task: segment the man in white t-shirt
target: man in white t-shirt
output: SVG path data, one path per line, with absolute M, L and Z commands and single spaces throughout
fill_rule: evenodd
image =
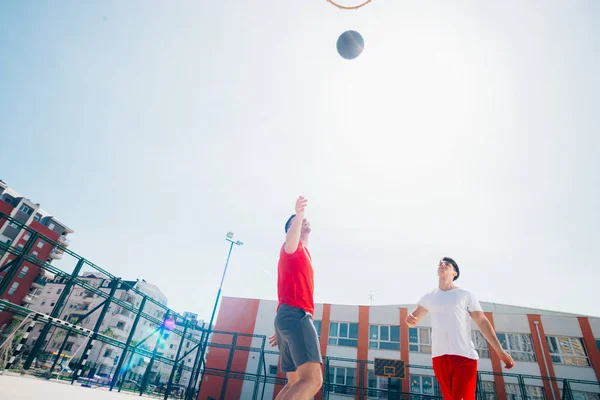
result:
M 466 290 L 456 287 L 453 282 L 460 276 L 460 271 L 456 262 L 448 256 L 439 261 L 437 272 L 439 280 L 439 287 L 424 295 L 419 301 L 415 310 L 408 314 L 406 321 L 409 327 L 414 327 L 429 311 L 431 315 L 432 333 L 432 361 L 434 372 L 445 400 L 474 400 L 476 387 L 478 354 L 471 338 L 471 324 L 470 317 L 474 320 L 485 338 L 504 364 L 506 369 L 514 368 L 514 362 L 512 358 L 502 347 L 491 324 L 485 315 L 481 306 L 473 294 Z

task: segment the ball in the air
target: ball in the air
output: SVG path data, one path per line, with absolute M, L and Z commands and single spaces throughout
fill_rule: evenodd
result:
M 340 35 L 337 41 L 337 50 L 341 57 L 350 60 L 357 58 L 362 52 L 364 48 L 364 40 L 360 33 L 350 30 L 345 32 Z

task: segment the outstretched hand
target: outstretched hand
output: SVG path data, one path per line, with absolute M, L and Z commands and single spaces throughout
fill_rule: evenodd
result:
M 302 196 L 301 196 L 297 199 L 295 207 L 296 216 L 303 220 L 304 217 L 305 209 L 307 205 L 307 200 Z

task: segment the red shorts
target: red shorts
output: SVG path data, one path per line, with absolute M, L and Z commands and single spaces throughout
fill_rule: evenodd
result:
M 432 359 L 434 372 L 439 384 L 442 394 L 444 400 L 475 400 L 475 396 L 477 377 L 477 360 L 455 355 L 443 355 Z

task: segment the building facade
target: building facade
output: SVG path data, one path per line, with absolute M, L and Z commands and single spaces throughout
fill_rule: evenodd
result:
M 81 287 L 76 286 L 71 289 L 59 318 L 74 323 L 87 329 L 93 330 L 100 315 L 100 309 L 86 316 L 106 299 Z M 99 330 L 101 334 L 126 342 L 134 323 L 135 314 L 115 304 L 111 304 Z M 167 306 L 167 299 L 157 286 L 142 280 L 135 281 L 122 281 L 113 296 L 139 309 L 143 297 L 130 289 L 134 288 L 163 305 Z M 108 382 L 123 350 L 97 341 L 88 358 L 89 363 L 94 369 L 91 373 Z M 66 285 L 66 280 L 61 278 L 45 281 L 43 286 L 36 290 L 34 299 L 29 308 L 47 314 L 51 313 Z M 158 339 L 157 326 L 141 317 L 132 339 L 132 344 L 141 343 L 140 347 L 152 352 Z M 186 339 L 182 344 L 179 337 L 165 330 L 156 354 L 175 360 L 179 345 L 183 346 L 180 357 L 195 344 Z M 88 339 L 84 336 L 71 336 L 60 354 L 62 366 L 67 366 L 73 359 L 77 360 Z M 43 346 L 46 354 L 52 359 L 57 356 L 65 337 L 62 329 L 52 328 Z M 96 272 L 83 272 L 80 279 L 108 294 L 114 283 L 104 275 Z M 140 381 L 150 360 L 140 355 L 133 355 L 125 380 Z M 166 382 L 171 371 L 171 366 L 155 361 L 148 382 Z M 157 305 L 148 301 L 142 311 L 161 320 L 165 319 L 165 310 Z M 43 324 L 37 324 L 25 346 L 32 347 L 43 328 Z M 187 333 L 199 341 L 201 336 L 201 326 L 188 326 Z M 177 380 L 180 385 L 188 385 L 190 372 L 182 370 Z M 192 367 L 197 353 L 193 352 L 184 361 L 184 365 Z M 176 321 L 176 328 L 183 330 L 182 321 Z M 197 316 L 193 320 L 198 323 Z
M 55 217 L 41 208 L 40 204 L 32 201 L 20 195 L 9 187 L 4 181 L 0 180 L 0 213 L 5 214 L 34 231 L 65 247 L 69 245 L 68 235 L 74 232 Z M 54 276 L 25 260 L 19 270 L 4 293 L 0 293 L 0 297 L 16 304 L 28 306 L 34 302 L 35 292 L 43 285 L 43 281 Z M 18 224 L 0 216 L 0 243 L 10 246 L 17 251 L 23 250 L 31 236 L 31 232 L 24 229 Z M 63 250 L 42 239 L 38 239 L 29 253 L 42 261 L 50 263 L 55 259 L 61 259 Z M 13 260 L 16 256 L 6 251 L 3 245 L 0 249 L 0 268 Z M 10 321 L 11 317 L 10 313 L 0 313 L 0 329 Z M 0 272 L 0 282 L 4 279 L 6 272 Z
M 480 357 L 478 368 L 481 373 L 482 389 L 488 399 L 522 399 L 519 390 L 519 379 L 523 379 L 528 399 L 561 399 L 562 383 L 536 378 L 541 376 L 578 380 L 596 383 L 600 378 L 600 318 L 572 314 L 481 302 L 485 313 L 496 329 L 499 340 L 516 361 L 516 368 L 506 372 L 494 351 L 490 349 L 476 325 L 472 323 L 472 338 Z M 374 376 L 372 363 L 366 366 L 356 360 L 372 360 L 376 358 L 400 359 L 411 366 L 406 369 L 405 379 L 392 381 L 392 388 L 416 394 L 431 395 L 440 394 L 431 366 L 431 322 L 429 316 L 425 317 L 416 328 L 409 328 L 405 322 L 406 315 L 415 308 L 414 304 L 382 306 L 362 306 L 317 304 L 314 317 L 323 356 L 329 358 L 328 381 L 337 384 L 329 399 L 361 398 L 345 387 L 359 386 L 359 380 L 371 390 L 367 398 L 379 398 L 376 389 L 388 389 L 388 380 Z M 276 301 L 225 297 L 221 305 L 215 329 L 219 331 L 271 336 L 274 332 L 273 324 L 277 305 Z M 256 353 L 236 350 L 231 361 L 231 371 L 256 374 L 259 358 Z M 227 398 L 251 399 L 255 382 L 231 378 L 227 383 Z M 207 374 L 202 383 L 199 399 L 219 398 L 224 378 Z M 600 399 L 600 389 L 598 385 L 582 383 L 569 385 L 576 399 Z M 226 370 L 230 349 L 212 348 L 207 360 L 207 368 Z M 284 378 L 278 367 L 278 354 L 265 354 L 267 375 Z M 261 338 L 238 337 L 236 346 L 261 347 Z M 267 383 L 264 398 L 273 399 L 281 389 L 281 385 Z M 215 334 L 213 341 L 231 345 L 231 338 Z M 361 373 L 360 368 L 367 369 Z

